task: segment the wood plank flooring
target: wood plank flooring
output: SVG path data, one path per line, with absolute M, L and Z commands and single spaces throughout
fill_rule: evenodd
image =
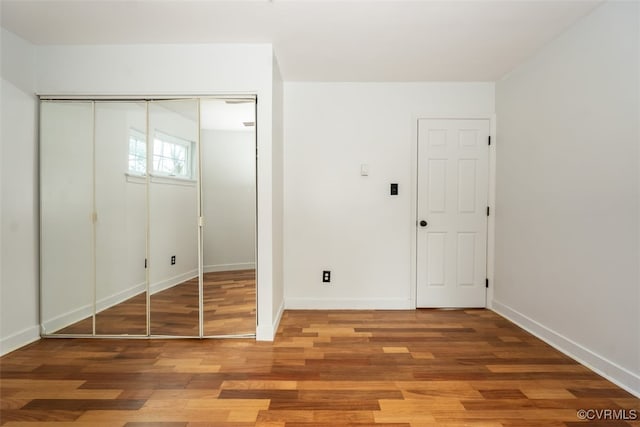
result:
M 256 322 L 256 305 L 255 270 L 245 270 L 204 273 L 203 280 L 204 332 L 205 336 L 255 334 Z M 198 282 L 196 278 L 157 293 L 151 296 L 151 335 L 199 336 L 198 301 Z M 146 294 L 140 294 L 97 314 L 96 319 L 96 334 L 109 335 L 127 334 L 132 335 L 146 335 Z M 88 318 L 60 330 L 59 334 L 92 334 L 92 319 Z
M 640 401 L 489 310 L 432 310 L 398 311 L 285 311 L 275 342 L 259 342 L 249 339 L 207 340 L 137 340 L 45 339 L 0 358 L 0 425 L 5 426 L 214 426 L 335 426 L 339 425 L 532 427 L 619 426 L 640 426 L 637 420 L 580 421 L 576 412 L 581 409 L 624 411 L 629 415 L 640 410 Z

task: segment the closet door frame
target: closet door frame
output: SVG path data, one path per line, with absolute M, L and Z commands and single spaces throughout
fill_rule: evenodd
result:
M 255 172 L 255 238 L 254 245 L 255 267 L 256 313 L 255 325 L 257 329 L 258 279 L 258 218 L 257 127 L 258 123 L 257 110 L 257 95 L 252 93 L 233 95 L 141 95 L 115 96 L 111 95 L 55 95 L 39 94 L 39 114 L 42 119 L 42 106 L 44 102 L 87 102 L 92 104 L 92 123 L 93 133 L 91 142 L 93 155 L 92 176 L 92 243 L 91 241 L 93 311 L 91 315 L 92 323 L 92 334 L 62 334 L 50 333 L 44 328 L 43 291 L 42 273 L 39 274 L 39 315 L 40 335 L 44 338 L 98 338 L 117 339 L 208 338 L 255 338 L 255 333 L 248 334 L 204 335 L 204 302 L 203 229 L 204 221 L 202 201 L 201 111 L 201 101 L 208 99 L 253 101 L 255 126 L 253 136 L 256 155 Z M 95 173 L 96 117 L 95 110 L 96 102 L 107 101 L 145 103 L 147 155 L 147 172 L 145 176 L 146 218 L 145 230 L 146 238 L 146 251 L 145 258 L 149 261 L 150 249 L 149 227 L 150 209 L 150 191 L 152 158 L 149 154 L 152 143 L 150 136 L 149 106 L 150 102 L 165 100 L 195 100 L 197 107 L 197 139 L 195 143 L 195 153 L 197 157 L 196 192 L 197 213 L 198 293 L 199 297 L 198 308 L 198 328 L 199 332 L 198 336 L 152 335 L 150 317 L 151 310 L 150 268 L 145 268 L 146 294 L 146 335 L 112 334 L 96 334 L 96 232 Z M 42 202 L 42 177 L 41 173 L 42 161 L 41 153 L 42 135 L 38 141 L 38 193 L 39 207 Z M 44 228 L 42 210 L 39 209 L 39 240 L 41 243 Z M 44 253 L 40 242 L 39 257 L 39 271 L 42 272 Z

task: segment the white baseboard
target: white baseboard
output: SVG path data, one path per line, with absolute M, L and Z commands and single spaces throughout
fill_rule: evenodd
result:
M 32 326 L 3 338 L 0 341 L 0 356 L 3 356 L 17 349 L 40 339 L 39 326 Z
M 255 269 L 255 262 L 246 262 L 244 263 L 234 263 L 226 264 L 210 265 L 206 265 L 202 268 L 204 273 L 216 272 L 227 271 L 231 271 L 244 270 Z
M 492 304 L 492 310 L 502 316 L 544 341 L 561 352 L 577 361 L 635 396 L 640 397 L 640 375 L 634 373 L 624 368 L 566 337 L 504 304 L 494 300 Z
M 258 325 L 256 329 L 256 341 L 274 341 L 275 336 L 277 332 L 285 307 L 284 300 L 282 304 L 281 304 L 271 325 Z
M 353 298 L 332 299 L 304 298 L 285 298 L 285 309 L 305 309 L 318 310 L 345 309 L 364 310 L 368 309 L 387 310 L 404 310 L 415 309 L 415 305 L 410 299 L 396 298 L 373 298 L 369 299 Z

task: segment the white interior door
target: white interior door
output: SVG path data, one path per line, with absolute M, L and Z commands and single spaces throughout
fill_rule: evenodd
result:
M 417 268 L 417 307 L 486 307 L 487 204 L 488 192 L 488 156 L 489 120 L 421 119 L 418 124 L 418 181 Z

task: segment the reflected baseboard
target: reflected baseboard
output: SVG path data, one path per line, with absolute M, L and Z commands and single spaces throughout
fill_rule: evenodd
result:
M 143 282 L 110 296 L 102 298 L 96 302 L 96 312 L 99 313 L 116 305 L 121 303 L 146 291 L 146 284 L 147 283 Z
M 255 269 L 255 262 L 247 262 L 243 263 L 233 263 L 227 264 L 209 265 L 205 265 L 203 268 L 204 273 L 218 272 L 229 271 L 246 270 Z
M 87 304 L 85 305 L 44 321 L 42 325 L 42 335 L 54 334 L 58 331 L 92 316 L 93 314 L 93 304 Z M 143 282 L 130 287 L 115 294 L 102 298 L 96 302 L 96 314 L 120 304 L 146 291 L 146 284 Z M 193 270 L 159 281 L 150 285 L 150 293 L 153 295 L 171 288 L 198 277 L 198 269 Z M 204 267 L 204 273 L 214 272 L 248 270 L 255 268 L 255 263 L 238 263 L 232 264 L 208 266 Z
M 87 304 L 76 309 L 68 311 L 64 313 L 43 322 L 42 327 L 42 335 L 52 334 L 62 329 L 87 318 L 93 315 L 93 304 Z M 130 287 L 113 295 L 96 300 L 96 314 L 117 305 L 146 291 L 146 286 L 144 282 Z
M 173 287 L 184 282 L 198 277 L 198 271 L 199 270 L 195 269 L 179 275 L 171 277 L 167 279 L 159 281 L 150 285 L 150 290 L 152 296 L 157 293 Z

